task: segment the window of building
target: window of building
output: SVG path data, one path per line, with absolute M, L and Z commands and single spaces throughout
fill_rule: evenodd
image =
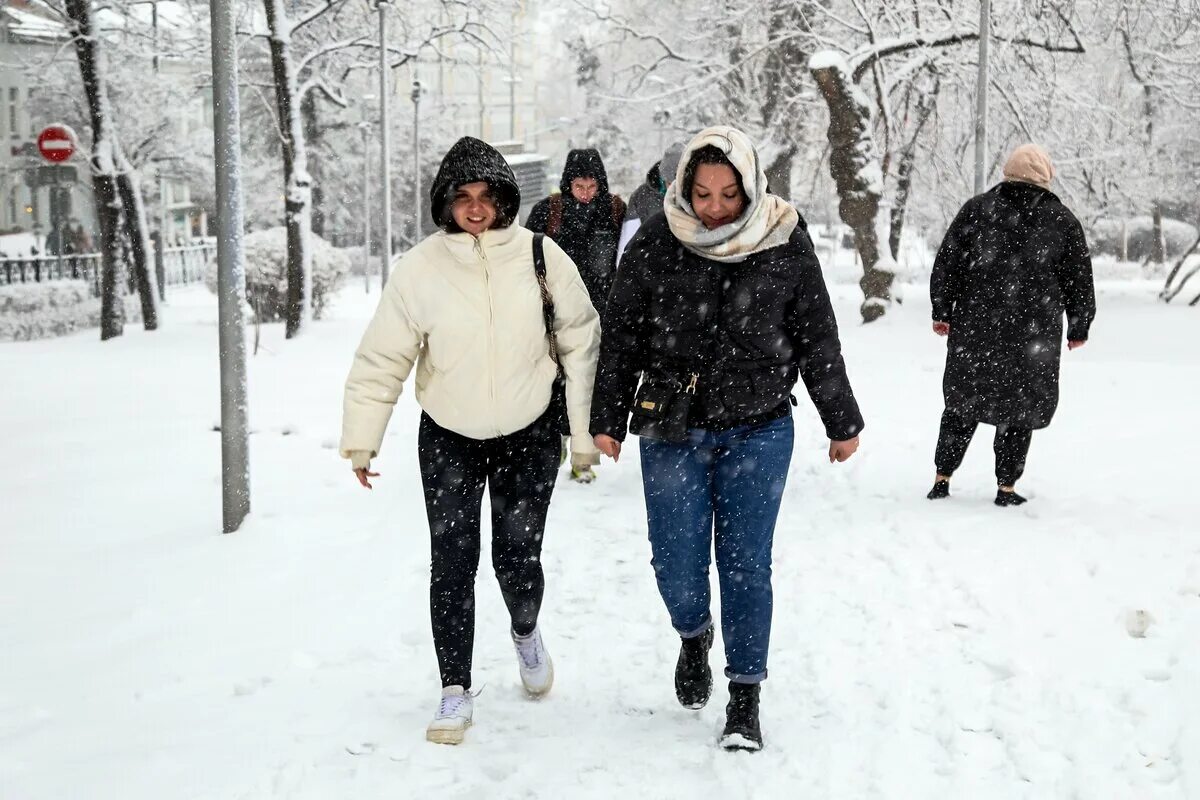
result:
M 8 124 L 11 137 L 15 139 L 20 137 L 18 126 L 17 117 L 19 98 L 19 89 L 16 87 L 9 87 L 9 93 Z

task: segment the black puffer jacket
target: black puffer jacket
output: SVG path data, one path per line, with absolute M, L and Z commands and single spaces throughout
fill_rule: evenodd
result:
M 864 425 L 844 367 L 835 317 L 807 228 L 801 221 L 787 244 L 757 253 L 739 263 L 723 264 L 702 257 L 684 248 L 671 232 L 664 214 L 646 220 L 626 251 L 602 323 L 601 352 L 592 403 L 591 432 L 623 440 L 639 376 L 675 378 L 684 382 L 691 371 L 701 374 L 688 427 L 718 430 L 771 420 L 789 414 L 789 397 L 798 378 L 802 378 L 830 439 L 845 440 L 857 435 Z
M 624 202 L 610 193 L 606 171 L 598 151 L 590 148 L 570 150 L 560 181 L 562 215 L 557 230 L 550 230 L 551 197 L 538 202 L 531 211 L 525 226 L 531 230 L 547 234 L 563 249 L 576 265 L 587 288 L 595 308 L 602 312 L 610 290 L 615 269 L 620 230 L 625 211 Z M 578 202 L 571 193 L 571 181 L 581 177 L 595 178 L 599 187 L 596 196 L 587 204 Z
M 438 172 L 430 188 L 430 213 L 438 227 L 444 226 L 450 217 L 449 205 L 458 187 L 470 183 L 482 181 L 487 182 L 495 196 L 498 208 L 500 227 L 505 227 L 517 219 L 520 206 L 520 195 L 518 183 L 510 166 L 499 151 L 481 140 L 467 136 L 459 139 L 447 152 L 442 161 Z
M 1037 429 L 1049 425 L 1058 403 L 1064 310 L 1068 321 L 1067 339 L 1086 340 L 1096 311 L 1091 261 L 1081 224 L 1052 192 L 1031 184 L 1007 181 L 965 203 L 947 233 L 936 258 L 930 286 L 934 320 L 951 323 L 943 388 L 946 407 L 961 416 L 981 422 Z

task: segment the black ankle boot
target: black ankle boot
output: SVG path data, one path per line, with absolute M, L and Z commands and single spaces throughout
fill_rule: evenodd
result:
M 720 741 L 720 746 L 726 750 L 759 751 L 763 746 L 763 739 L 760 726 L 759 713 L 760 684 L 744 684 L 731 682 L 729 686 L 730 698 L 726 711 L 727 719 Z
M 675 689 L 677 698 L 684 707 L 691 709 L 702 709 L 710 698 L 713 686 L 712 672 L 708 662 L 708 655 L 714 641 L 714 629 L 711 627 L 702 634 L 689 638 L 683 638 L 675 672 Z
M 950 496 L 950 485 L 948 480 L 935 480 L 933 487 L 927 495 L 927 499 L 933 500 L 946 498 Z
M 998 490 L 994 503 L 998 506 L 1004 507 L 1011 506 L 1018 506 L 1027 502 L 1027 499 L 1013 491 L 1009 492 Z

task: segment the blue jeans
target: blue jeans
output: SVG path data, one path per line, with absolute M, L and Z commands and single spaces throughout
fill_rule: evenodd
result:
M 640 439 L 641 464 L 654 568 L 658 587 L 676 630 L 684 639 L 702 634 L 711 626 L 709 571 L 714 539 L 721 600 L 721 627 L 727 660 L 726 677 L 737 683 L 758 683 L 766 678 L 772 610 L 771 557 L 773 536 L 794 444 L 794 424 L 790 416 L 770 422 L 718 432 L 690 429 L 687 442 L 676 444 L 645 438 Z

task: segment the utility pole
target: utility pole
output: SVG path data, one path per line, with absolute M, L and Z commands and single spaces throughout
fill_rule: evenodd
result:
M 380 113 L 381 169 L 383 181 L 382 206 L 381 215 L 382 219 L 381 274 L 381 289 L 386 286 L 391 257 L 391 197 L 390 174 L 390 144 L 388 120 L 389 64 L 386 42 L 386 10 L 392 0 L 371 0 L 378 10 L 379 18 L 380 80 Z
M 988 113 L 989 60 L 989 48 L 991 27 L 990 20 L 990 0 L 980 0 L 979 47 L 975 128 L 975 193 L 980 194 L 985 190 L 986 178 Z
M 243 313 L 245 282 L 243 248 L 243 207 L 240 154 L 240 123 L 235 26 L 231 0 L 210 0 L 213 75 L 214 145 L 218 258 L 219 341 L 221 414 L 223 529 L 226 534 L 237 531 L 250 510 L 245 332 Z
M 413 137 L 414 197 L 413 202 L 414 214 L 413 241 L 414 246 L 420 239 L 422 204 L 422 189 L 420 135 L 419 119 L 420 99 L 422 90 L 420 80 L 414 80 L 411 96 L 414 108 L 413 127 Z
M 373 94 L 367 94 L 363 96 L 362 119 L 359 125 L 362 135 L 363 157 L 363 220 L 364 260 L 363 266 L 364 274 L 364 291 L 369 294 L 370 290 L 370 268 L 372 252 L 371 243 L 371 213 L 370 172 L 370 123 L 367 117 L 367 103 L 376 98 Z

